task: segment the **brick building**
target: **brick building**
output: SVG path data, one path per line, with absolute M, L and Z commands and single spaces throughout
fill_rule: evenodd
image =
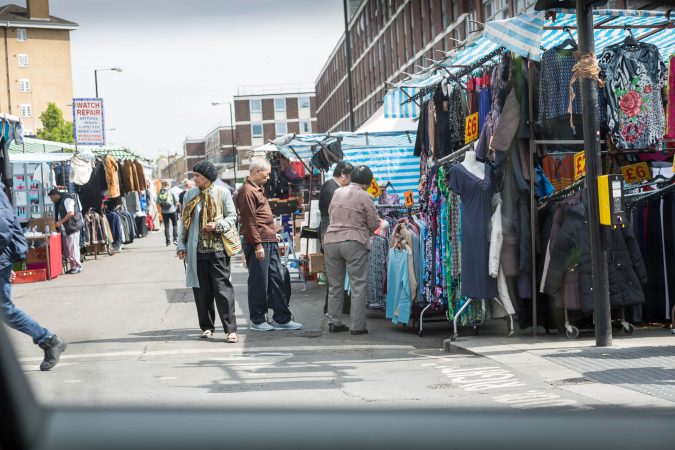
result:
M 262 145 L 279 136 L 289 133 L 311 133 L 317 131 L 316 104 L 313 86 L 280 85 L 282 86 L 273 86 L 241 87 L 234 98 L 235 118 L 235 124 L 240 161 L 246 164 L 246 160 L 248 151 Z
M 36 133 L 42 126 L 39 117 L 47 108 L 48 103 L 53 102 L 63 111 L 65 117 L 69 117 L 73 95 L 71 61 L 70 32 L 78 29 L 78 24 L 49 15 L 49 0 L 26 0 L 27 8 L 11 4 L 0 6 L 0 26 L 4 33 L 1 46 L 0 73 L 3 87 L 0 91 L 0 112 L 12 114 L 21 117 L 24 123 L 24 132 L 28 135 Z

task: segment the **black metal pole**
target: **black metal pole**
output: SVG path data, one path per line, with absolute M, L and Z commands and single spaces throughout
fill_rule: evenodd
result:
M 598 93 L 596 80 L 580 78 L 582 107 L 583 130 L 586 160 L 587 181 L 586 186 L 588 201 L 591 253 L 593 274 L 592 279 L 592 285 L 595 314 L 595 325 L 596 345 L 600 347 L 611 346 L 612 342 L 611 315 L 609 297 L 609 290 L 607 270 L 607 256 L 605 243 L 599 220 L 598 189 L 597 178 L 602 172 L 598 115 Z M 594 35 L 592 11 L 586 0 L 576 0 L 577 10 L 578 42 L 579 51 L 582 56 L 594 52 Z
M 345 32 L 346 62 L 348 93 L 349 117 L 350 130 L 351 132 L 355 131 L 355 123 L 353 97 L 353 84 L 351 70 L 352 72 L 351 42 L 349 28 L 349 23 L 348 0 L 343 0 L 343 1 Z
M 234 187 L 236 190 L 237 176 L 237 169 L 238 151 L 236 143 L 235 131 L 234 127 L 233 114 L 232 104 L 230 101 L 229 106 L 230 114 L 231 136 L 232 145 L 234 150 Z
M 98 70 L 95 70 L 95 97 L 98 98 L 99 98 L 98 90 L 98 86 L 97 75 Z

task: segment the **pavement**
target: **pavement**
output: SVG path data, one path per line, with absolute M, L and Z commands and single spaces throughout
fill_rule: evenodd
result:
M 82 274 L 62 276 L 50 282 L 14 286 L 14 302 L 70 344 L 59 365 L 52 372 L 40 372 L 41 351 L 25 336 L 12 330 L 11 335 L 27 377 L 39 400 L 48 404 L 74 405 L 187 406 L 209 408 L 278 406 L 282 407 L 435 408 L 497 409 L 516 410 L 545 408 L 571 412 L 589 409 L 636 407 L 662 407 L 675 413 L 670 393 L 675 383 L 666 364 L 672 363 L 672 346 L 663 344 L 660 336 L 652 342 L 638 341 L 639 329 L 629 343 L 644 342 L 630 348 L 641 356 L 640 376 L 650 379 L 652 391 L 633 389 L 601 379 L 614 373 L 580 365 L 596 361 L 585 341 L 566 342 L 544 337 L 534 343 L 531 338 L 504 338 L 503 322 L 487 326 L 480 336 L 463 336 L 451 345 L 444 341 L 453 333 L 447 322 L 426 324 L 424 336 L 385 320 L 382 312 L 369 311 L 369 335 L 329 334 L 323 315 L 324 287 L 310 281 L 307 292 L 295 281 L 290 305 L 296 320 L 304 324 L 303 331 L 261 333 L 248 330 L 247 274 L 238 259 L 232 262 L 240 343 L 227 345 L 223 331 L 219 326 L 213 339 L 200 339 L 192 292 L 184 287 L 184 270 L 172 247 L 165 247 L 162 233 L 152 233 L 115 255 L 86 260 Z M 564 353 L 573 344 L 580 353 Z M 611 396 L 621 394 L 621 402 Z

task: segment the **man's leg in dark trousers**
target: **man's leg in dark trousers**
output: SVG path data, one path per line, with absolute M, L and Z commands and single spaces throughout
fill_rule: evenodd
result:
M 177 219 L 178 213 L 174 212 L 171 217 L 172 227 L 173 239 L 172 243 L 173 242 L 177 241 L 178 233 L 177 223 Z
M 249 273 L 248 282 L 248 299 L 250 319 L 253 324 L 259 324 L 265 321 L 265 317 L 268 309 L 267 293 L 268 289 L 268 276 L 270 255 L 265 246 L 265 257 L 262 261 L 258 261 L 255 255 L 254 246 L 246 244 L 244 247 L 244 254 L 247 264 Z
M 274 313 L 273 319 L 280 324 L 285 324 L 291 321 L 292 315 L 288 307 L 284 286 L 284 276 L 283 265 L 280 256 L 279 248 L 277 243 L 266 244 L 265 252 L 269 253 L 268 288 L 267 293 L 269 301 L 269 306 L 273 309 Z
M 171 223 L 175 223 L 175 213 L 163 213 L 164 228 L 165 236 L 166 243 L 168 244 L 171 242 L 170 225 Z
M 210 269 L 211 262 L 208 260 L 197 260 L 197 271 L 200 288 L 194 288 L 193 290 L 200 328 L 203 331 L 209 330 L 213 332 L 215 329 L 214 320 L 215 316 L 214 299 L 213 286 L 211 278 Z
M 213 294 L 215 299 L 216 306 L 225 332 L 229 334 L 237 332 L 234 291 L 230 278 L 230 258 L 226 256 L 222 258 L 215 258 L 211 260 L 210 270 Z

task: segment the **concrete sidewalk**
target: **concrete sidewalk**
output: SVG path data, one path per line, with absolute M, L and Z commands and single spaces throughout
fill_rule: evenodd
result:
M 474 336 L 445 341 L 444 348 L 448 353 L 467 353 L 489 358 L 517 372 L 526 373 L 553 386 L 606 403 L 617 406 L 660 407 L 675 408 L 675 337 L 666 329 L 636 329 L 634 336 L 628 337 L 615 334 L 612 347 L 602 348 L 596 347 L 594 338 L 590 336 L 572 340 L 566 339 L 563 335 L 502 337 L 496 334 L 489 336 Z

